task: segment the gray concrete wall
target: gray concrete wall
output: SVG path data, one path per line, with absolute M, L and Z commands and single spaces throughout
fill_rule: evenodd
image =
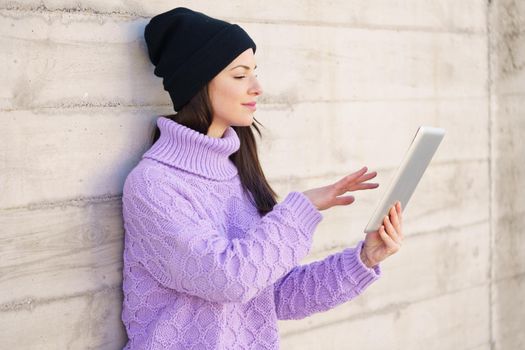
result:
M 0 1 L 0 110 L 0 193 L 0 344 L 7 349 L 120 349 L 126 340 L 120 320 L 122 252 L 121 194 L 124 179 L 148 146 L 148 140 L 158 115 L 172 112 L 170 100 L 147 57 L 142 28 L 151 16 L 176 6 L 187 6 L 243 26 L 257 43 L 258 74 L 265 92 L 255 117 L 266 126 L 260 146 L 261 160 L 270 181 L 283 199 L 290 190 L 304 190 L 329 183 L 365 164 L 378 172 L 379 190 L 357 193 L 354 205 L 327 210 L 315 236 L 313 251 L 303 262 L 310 262 L 357 243 L 374 208 L 419 124 L 447 128 L 447 135 L 405 212 L 405 244 L 400 252 L 383 262 L 384 277 L 358 298 L 329 311 L 298 321 L 280 321 L 282 349 L 518 349 L 525 348 L 523 303 L 525 261 L 523 225 L 525 198 L 519 191 L 525 184 L 525 154 L 519 138 L 525 130 L 523 97 L 525 77 L 524 4 L 518 1 L 446 0 L 227 1 L 119 1 L 85 0 L 73 3 L 62 0 Z
M 491 262 L 490 298 L 492 307 L 491 312 L 491 324 L 493 341 L 497 349 L 525 349 L 525 333 L 522 328 L 525 323 L 525 232 L 525 196 L 523 192 L 525 185 L 525 96 L 525 2 L 517 0 L 494 1 L 490 14 L 491 82 L 490 98 L 491 160 L 491 254 L 489 258 Z

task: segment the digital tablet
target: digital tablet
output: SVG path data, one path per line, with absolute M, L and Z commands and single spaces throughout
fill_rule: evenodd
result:
M 366 233 L 377 231 L 383 223 L 383 218 L 387 215 L 390 208 L 394 205 L 396 201 L 400 201 L 404 213 L 408 202 L 443 138 L 445 133 L 445 129 L 427 126 L 420 126 L 417 131 L 399 167 L 393 177 L 389 186 L 377 206 L 364 231 Z

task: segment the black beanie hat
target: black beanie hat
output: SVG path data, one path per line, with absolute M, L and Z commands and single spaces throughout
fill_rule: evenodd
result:
M 179 7 L 154 16 L 145 27 L 144 34 L 150 60 L 155 66 L 154 75 L 163 78 L 164 90 L 169 92 L 175 111 L 179 111 L 195 94 L 238 56 L 247 49 L 251 47 L 255 54 L 256 46 L 250 37 L 240 26 L 216 19 L 184 7 Z

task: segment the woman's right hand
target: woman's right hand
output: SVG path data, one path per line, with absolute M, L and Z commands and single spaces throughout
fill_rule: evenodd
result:
M 368 168 L 366 166 L 356 172 L 348 175 L 334 183 L 326 186 L 305 191 L 303 194 L 306 195 L 319 211 L 331 208 L 332 206 L 339 205 L 349 205 L 355 201 L 355 196 L 340 196 L 349 191 L 353 191 L 371 189 L 377 188 L 380 185 L 376 183 L 365 183 L 365 181 L 372 179 L 377 175 L 376 171 L 366 174 Z

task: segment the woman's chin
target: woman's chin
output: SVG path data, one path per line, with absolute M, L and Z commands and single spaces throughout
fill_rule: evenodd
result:
M 253 124 L 254 119 L 252 114 L 248 115 L 250 116 L 245 117 L 237 123 L 237 126 L 249 126 Z

